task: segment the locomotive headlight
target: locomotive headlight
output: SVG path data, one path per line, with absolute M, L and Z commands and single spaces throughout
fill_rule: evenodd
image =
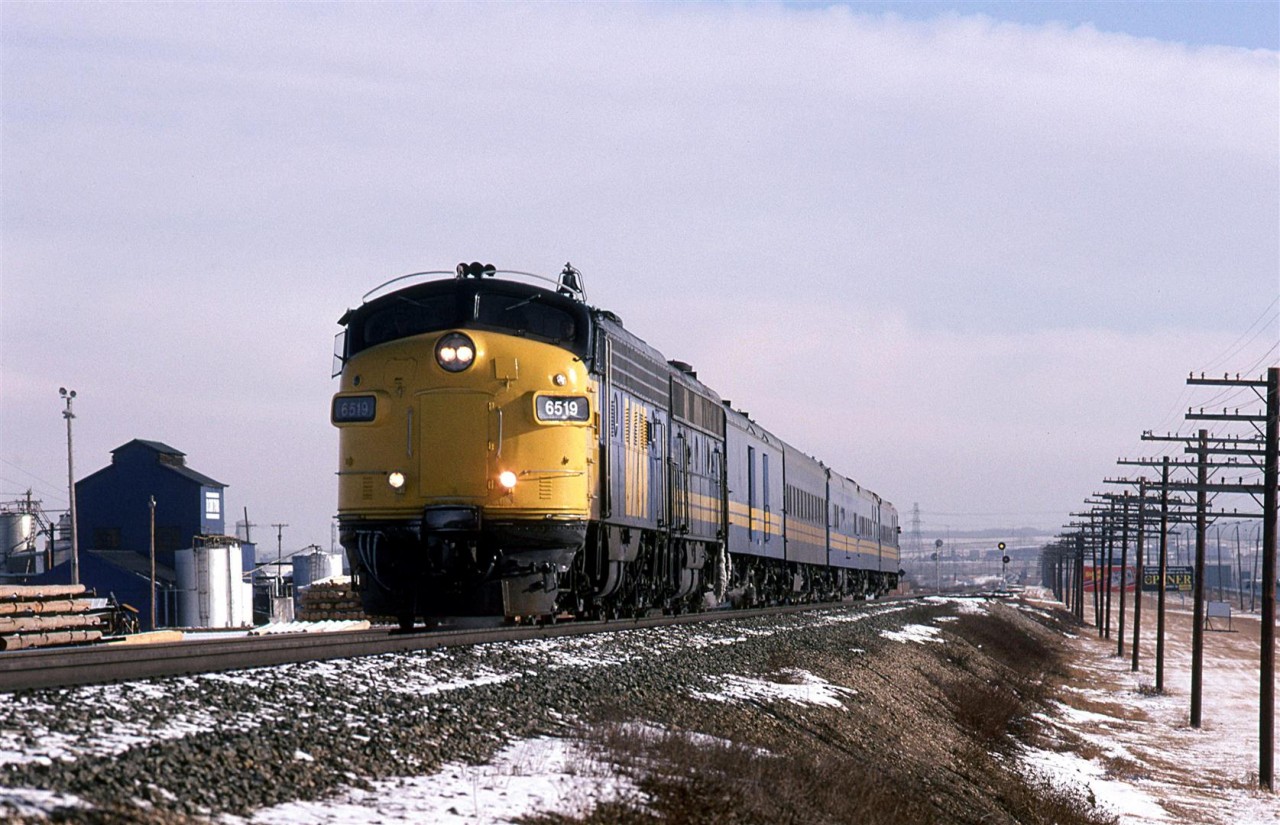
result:
M 468 368 L 475 360 L 475 346 L 469 337 L 461 333 L 453 332 L 442 336 L 437 343 L 435 351 L 438 364 L 444 369 L 451 372 L 459 372 Z
M 406 480 L 403 473 L 397 471 L 389 473 L 388 477 L 388 484 L 394 489 L 399 490 L 403 488 Z
M 510 471 L 504 471 L 499 474 L 498 480 L 500 485 L 508 491 L 513 490 L 517 483 L 517 477 L 515 473 Z

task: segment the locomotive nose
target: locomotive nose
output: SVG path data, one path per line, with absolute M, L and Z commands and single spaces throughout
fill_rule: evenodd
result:
M 491 420 L 494 416 L 492 398 L 488 393 L 452 389 L 423 393 L 420 397 L 421 447 L 419 451 L 421 495 L 428 498 L 473 498 L 482 500 L 488 495 L 490 443 L 494 441 L 490 432 L 495 426 Z

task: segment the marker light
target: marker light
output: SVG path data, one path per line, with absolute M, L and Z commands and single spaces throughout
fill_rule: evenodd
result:
M 437 343 L 435 352 L 438 364 L 444 369 L 451 372 L 460 372 L 471 366 L 475 359 L 475 346 L 469 337 L 461 333 L 451 332 L 441 337 Z
M 500 485 L 507 490 L 511 490 L 516 486 L 517 480 L 516 474 L 510 471 L 503 471 L 498 478 Z
M 567 381 L 566 376 L 562 373 L 558 373 L 553 376 L 553 383 L 557 386 L 562 387 L 566 385 Z
M 403 488 L 406 479 L 403 473 L 397 471 L 395 472 L 391 472 L 388 476 L 388 484 L 394 489 L 398 490 Z

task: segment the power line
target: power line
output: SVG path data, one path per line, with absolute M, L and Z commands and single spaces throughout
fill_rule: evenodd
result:
M 1273 308 L 1280 304 L 1280 296 L 1276 296 L 1262 311 L 1225 351 L 1212 359 L 1208 365 L 1197 371 L 1208 373 L 1220 368 L 1221 364 L 1228 363 L 1246 346 L 1275 323 L 1276 318 L 1269 317 Z M 1247 341 L 1241 342 L 1246 336 L 1250 336 Z M 1253 331 L 1255 326 L 1259 327 L 1257 331 Z

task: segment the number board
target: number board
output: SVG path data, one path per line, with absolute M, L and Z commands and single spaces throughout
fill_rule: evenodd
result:
M 583 396 L 565 396 L 543 395 L 535 398 L 535 415 L 539 421 L 563 421 L 584 422 L 589 420 L 589 400 Z
M 359 396 L 346 396 L 336 397 L 333 402 L 332 415 L 332 423 L 368 422 L 373 421 L 376 415 L 376 397 L 372 395 L 361 395 Z

